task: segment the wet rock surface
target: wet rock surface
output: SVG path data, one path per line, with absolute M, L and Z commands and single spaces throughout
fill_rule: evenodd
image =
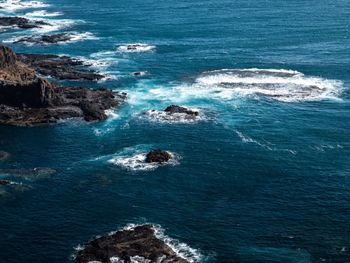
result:
M 198 111 L 194 111 L 187 108 L 175 105 L 170 105 L 172 106 L 168 106 L 164 111 L 170 114 L 173 114 L 180 113 L 192 116 L 197 116 L 199 115 Z
M 146 156 L 146 158 L 145 162 L 148 163 L 165 163 L 172 159 L 172 155 L 168 152 L 160 149 L 150 151 Z
M 78 252 L 75 258 L 75 262 L 78 263 L 98 262 L 105 263 L 117 262 L 135 262 L 134 259 L 142 259 L 142 262 L 166 262 L 187 263 L 188 261 L 180 257 L 162 240 L 156 237 L 155 231 L 151 225 L 142 225 L 126 230 L 122 230 L 110 235 L 104 236 L 96 239 L 88 243 L 82 250 Z
M 0 17 L 0 26 L 15 26 L 19 28 L 24 29 L 40 28 L 41 26 L 50 25 L 49 23 L 43 21 L 31 20 L 21 17 Z
M 48 76 L 53 77 L 57 79 L 64 80 L 85 80 L 92 81 L 99 80 L 105 77 L 105 76 L 87 68 L 88 65 L 85 65 L 82 60 L 77 59 L 73 59 L 67 56 L 48 55 L 30 54 L 18 54 L 18 59 L 24 63 L 30 66 L 36 70 L 36 72 L 44 76 Z
M 35 70 L 31 65 L 36 62 L 26 63 L 26 59 L 35 61 L 35 57 L 31 56 L 27 57 L 20 55 L 23 58 L 19 60 L 17 56 L 10 48 L 0 45 L 0 124 L 17 125 L 28 125 L 48 123 L 54 123 L 61 119 L 76 118 L 82 118 L 87 121 L 94 121 L 103 120 L 107 118 L 105 110 L 121 105 L 126 98 L 126 94 L 114 92 L 108 89 L 102 88 L 96 90 L 80 87 L 62 87 L 48 81 L 37 76 Z

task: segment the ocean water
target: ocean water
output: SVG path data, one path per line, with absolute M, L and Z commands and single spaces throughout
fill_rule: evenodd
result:
M 64 84 L 95 87 L 102 86 L 129 93 L 127 103 L 120 109 L 111 112 L 108 121 L 88 124 L 80 121 L 67 121 L 54 125 L 28 128 L 0 126 L 0 149 L 11 153 L 11 158 L 0 163 L 0 179 L 10 179 L 24 184 L 15 188 L 0 188 L 0 263 L 46 262 L 55 263 L 70 262 L 77 246 L 96 236 L 120 229 L 129 224 L 153 223 L 160 226 L 167 236 L 183 243 L 174 245 L 187 251 L 192 262 L 274 262 L 293 263 L 326 262 L 350 262 L 350 0 L 300 0 L 280 1 L 264 0 L 212 0 L 194 1 L 106 0 L 102 1 L 84 0 L 1 1 L 0 14 L 50 20 L 54 26 L 28 31 L 0 28 L 0 39 L 19 52 L 66 54 L 93 62 L 93 67 L 109 76 L 99 83 L 68 82 Z M 57 32 L 75 32 L 75 41 L 56 45 L 38 46 L 10 43 L 21 36 Z M 145 153 L 152 148 L 162 148 L 176 155 L 176 162 L 161 167 L 145 166 L 141 161 Z M 200 110 L 200 119 L 196 121 L 163 118 L 160 111 L 172 103 Z M 2 170 L 23 168 L 48 167 L 58 172 L 21 176 Z M 126 52 L 125 45 L 135 43 L 145 44 L 136 52 Z M 146 75 L 136 78 L 129 73 L 143 70 Z

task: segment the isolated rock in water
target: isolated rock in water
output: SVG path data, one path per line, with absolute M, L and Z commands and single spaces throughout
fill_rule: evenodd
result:
M 155 150 L 153 150 L 146 155 L 146 160 L 144 160 L 148 163 L 163 163 L 168 162 L 171 158 L 172 160 L 172 155 L 168 152 L 163 150 L 157 149 Z
M 187 108 L 175 105 L 170 105 L 172 106 L 168 106 L 164 111 L 171 114 L 180 113 L 181 113 L 193 116 L 197 116 L 200 114 L 196 111 L 194 111 Z
M 11 156 L 10 155 L 9 153 L 4 151 L 0 151 L 0 161 L 2 161 L 7 159 Z
M 107 117 L 105 110 L 121 105 L 124 101 L 126 97 L 126 93 L 119 93 L 103 88 L 94 90 L 80 87 L 61 87 L 37 76 L 35 71 L 31 66 L 20 61 L 12 50 L 4 46 L 0 45 L 0 124 L 19 125 L 27 125 L 58 122 L 58 120 L 77 117 L 90 121 L 105 120 Z
M 38 73 L 44 76 L 48 76 L 53 77 L 57 79 L 64 80 L 85 80 L 92 81 L 99 80 L 106 77 L 92 70 L 87 69 L 88 65 L 85 65 L 82 60 L 77 59 L 73 59 L 67 56 L 48 55 L 30 54 L 18 54 L 17 56 L 19 60 L 35 69 L 37 73 Z
M 146 75 L 148 73 L 145 71 L 141 71 L 137 72 L 132 72 L 131 75 L 137 77 L 141 77 Z
M 75 260 L 76 263 L 98 262 L 105 263 L 120 262 L 136 262 L 135 259 L 143 259 L 143 262 L 166 262 L 187 263 L 188 261 L 183 258 L 178 256 L 165 242 L 156 237 L 155 231 L 151 225 L 143 225 L 141 226 L 137 226 L 131 229 L 118 231 L 116 233 L 98 238 L 88 243 L 82 250 L 77 253 Z
M 0 186 L 10 185 L 12 183 L 10 181 L 6 180 L 0 180 Z
M 27 29 L 38 28 L 42 26 L 49 25 L 51 25 L 49 23 L 42 21 L 36 21 L 30 20 L 26 18 L 20 17 L 0 17 L 0 26 L 15 26 L 22 29 Z

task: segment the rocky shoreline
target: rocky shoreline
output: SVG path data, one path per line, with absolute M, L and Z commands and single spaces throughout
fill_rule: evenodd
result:
M 0 124 L 17 125 L 23 126 L 48 123 L 56 123 L 57 121 L 72 118 L 81 118 L 87 121 L 94 121 L 103 120 L 107 118 L 105 110 L 120 106 L 126 98 L 126 93 L 114 92 L 105 88 L 95 89 L 97 90 L 81 87 L 63 87 L 49 81 L 38 76 L 37 72 L 44 75 L 53 75 L 60 79 L 95 79 L 101 77 L 92 72 L 80 70 L 74 66 L 80 66 L 83 62 L 77 62 L 67 57 L 63 57 L 47 55 L 27 55 L 23 54 L 17 55 L 8 47 L 0 45 Z

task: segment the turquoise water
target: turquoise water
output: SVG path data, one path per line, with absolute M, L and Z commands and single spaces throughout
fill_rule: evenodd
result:
M 46 0 L 48 6 L 32 9 L 13 9 L 15 3 L 2 0 L 3 13 L 29 16 L 32 11 L 62 12 L 61 16 L 45 18 L 62 27 L 47 28 L 45 32 L 52 33 L 56 30 L 75 32 L 84 39 L 70 43 L 47 46 L 30 46 L 8 43 L 12 38 L 28 34 L 40 34 L 45 30 L 31 32 L 9 31 L 0 33 L 0 40 L 6 42 L 18 52 L 67 54 L 93 60 L 96 68 L 109 76 L 108 80 L 97 83 L 66 83 L 74 85 L 104 86 L 129 93 L 128 102 L 106 122 L 88 124 L 78 121 L 68 121 L 56 125 L 30 128 L 0 127 L 0 148 L 11 153 L 9 161 L 0 163 L 0 169 L 49 167 L 58 171 L 50 176 L 21 178 L 2 173 L 0 177 L 23 182 L 25 187 L 3 193 L 0 202 L 0 262 L 70 262 L 75 247 L 95 236 L 119 229 L 130 223 L 155 223 L 165 229 L 167 235 L 196 249 L 203 262 L 350 262 L 350 137 L 349 133 L 350 123 L 350 2 L 345 0 L 291 1 L 248 0 L 188 1 L 139 1 Z M 165 122 L 141 113 L 152 109 L 161 110 L 172 103 L 200 109 L 201 120 L 193 123 Z M 132 158 L 153 148 L 163 148 L 178 155 L 177 163 L 155 169 L 130 165 Z M 130 43 L 148 44 L 151 51 L 130 53 L 117 48 Z M 129 74 L 135 71 L 147 71 L 146 77 L 136 78 Z M 318 91 L 309 95 L 307 86 L 320 86 Z M 254 69 L 269 69 L 268 73 Z M 222 69 L 241 69 L 235 72 Z

